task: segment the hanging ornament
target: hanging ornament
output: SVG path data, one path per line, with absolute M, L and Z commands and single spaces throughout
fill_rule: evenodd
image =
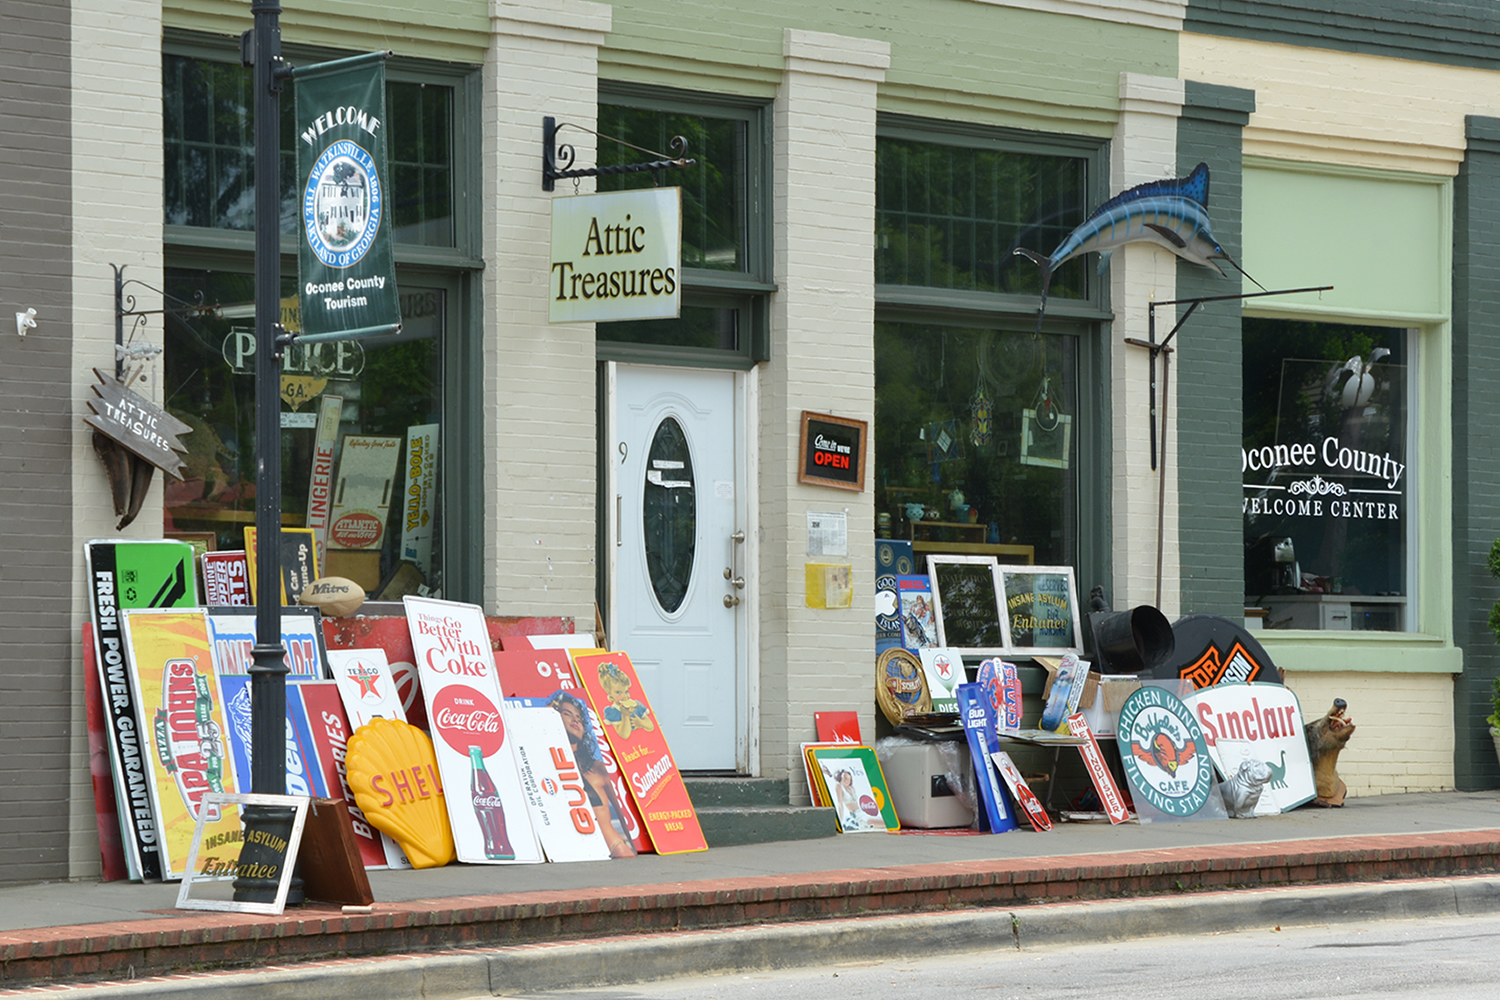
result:
M 970 401 L 970 415 L 971 421 L 969 438 L 972 444 L 977 447 L 987 446 L 991 441 L 993 429 L 993 405 L 984 388 L 983 383 L 979 382 Z
M 1039 429 L 1049 433 L 1057 429 L 1061 416 L 1061 412 L 1056 400 L 1052 397 L 1050 385 L 1050 376 L 1044 376 L 1034 406 L 1035 419 Z

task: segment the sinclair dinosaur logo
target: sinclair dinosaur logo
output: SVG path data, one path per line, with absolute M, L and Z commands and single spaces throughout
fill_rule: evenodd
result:
M 214 702 L 208 677 L 198 674 L 195 661 L 189 659 L 174 659 L 165 664 L 163 682 L 163 707 L 156 710 L 153 722 L 155 749 L 163 769 L 174 778 L 183 802 L 196 823 L 201 809 L 210 823 L 219 820 L 219 806 L 203 806 L 203 796 L 209 792 L 222 792 L 225 748 L 223 731 L 213 717 Z
M 1211 792 L 1212 767 L 1201 729 L 1186 705 L 1164 688 L 1147 686 L 1134 693 L 1121 708 L 1118 736 L 1125 772 L 1137 794 L 1155 808 L 1169 816 L 1184 817 L 1196 814 L 1206 803 Z

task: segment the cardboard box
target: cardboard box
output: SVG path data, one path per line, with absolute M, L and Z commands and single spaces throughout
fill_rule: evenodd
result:
M 974 813 L 953 794 L 945 776 L 948 770 L 938 744 L 923 743 L 895 747 L 882 757 L 881 764 L 896 812 L 902 827 L 923 828 L 965 827 L 973 825 Z M 956 743 L 948 745 L 958 748 L 961 768 L 967 770 L 973 768 L 967 746 Z

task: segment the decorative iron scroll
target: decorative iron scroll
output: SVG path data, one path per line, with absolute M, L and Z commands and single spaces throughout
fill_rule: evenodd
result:
M 557 123 L 553 116 L 545 116 L 543 122 L 543 151 L 542 186 L 544 191 L 554 191 L 556 179 L 591 177 L 685 168 L 695 165 L 697 161 L 686 157 L 687 142 L 683 136 L 674 136 L 670 142 L 675 158 L 571 123 Z M 571 169 L 577 153 L 570 143 L 557 143 L 557 133 L 566 128 L 574 128 L 659 158 L 648 162 L 588 168 Z

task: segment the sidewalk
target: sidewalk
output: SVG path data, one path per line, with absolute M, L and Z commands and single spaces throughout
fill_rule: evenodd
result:
M 1224 890 L 1500 876 L 1500 792 L 1410 794 L 1350 800 L 1343 810 L 1301 809 L 1278 817 L 1148 825 L 1060 824 L 1047 834 L 1022 831 L 996 836 L 865 835 L 711 849 L 705 853 L 583 864 L 516 866 L 449 866 L 439 870 L 369 873 L 377 902 L 372 915 L 344 915 L 335 907 L 312 903 L 275 917 L 174 910 L 177 884 L 60 883 L 0 888 L 0 990 L 57 982 L 153 976 L 190 969 L 260 967 L 344 957 L 547 944 L 570 940 L 840 918 L 1022 907 L 1036 904 L 1160 896 L 1151 908 L 1136 907 L 1140 920 L 1168 897 L 1205 896 L 1208 889 L 1230 902 L 1264 895 Z M 1500 907 L 1500 883 L 1482 895 Z

